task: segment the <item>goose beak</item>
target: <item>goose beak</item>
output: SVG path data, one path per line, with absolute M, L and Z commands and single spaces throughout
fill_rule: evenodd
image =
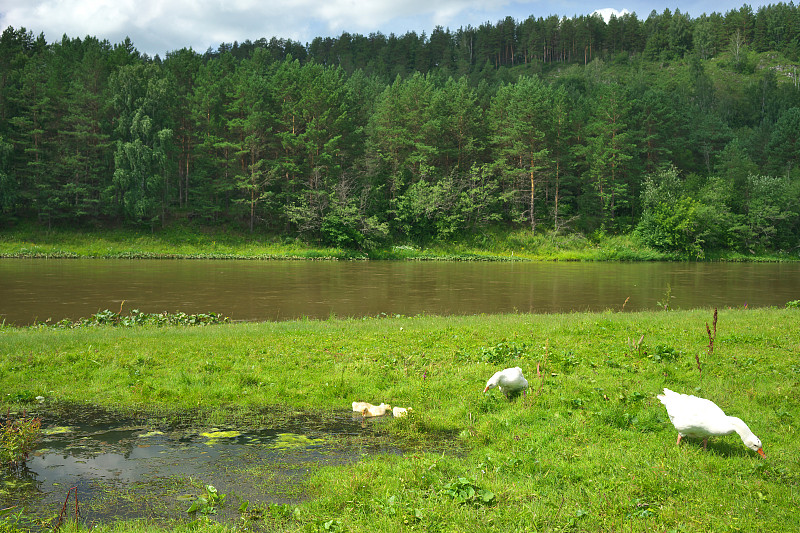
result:
M 762 448 L 759 448 L 757 451 L 758 454 L 765 458 L 766 456 Z
M 488 391 L 489 387 L 487 385 L 483 391 L 483 393 L 486 393 Z

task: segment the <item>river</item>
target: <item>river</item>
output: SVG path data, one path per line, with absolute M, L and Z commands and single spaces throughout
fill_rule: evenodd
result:
M 203 313 L 215 311 L 238 321 L 275 321 L 306 317 L 315 319 L 391 315 L 461 315 L 524 312 L 541 313 L 618 310 L 655 310 L 667 303 L 671 309 L 782 306 L 788 301 L 800 299 L 800 263 L 754 263 L 466 262 L 177 260 L 33 259 L 0 259 L 0 321 L 21 326 L 44 320 L 79 319 L 105 309 L 126 311 Z

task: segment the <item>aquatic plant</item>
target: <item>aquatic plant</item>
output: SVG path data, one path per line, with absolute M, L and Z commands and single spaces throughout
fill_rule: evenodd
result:
M 41 419 L 34 417 L 28 417 L 24 415 L 20 418 L 15 420 L 11 418 L 10 413 L 7 413 L 6 421 L 0 425 L 0 465 L 5 465 L 14 466 L 25 462 L 29 454 L 33 449 L 41 434 Z
M 16 506 L 0 509 L 0 533 L 23 533 L 23 530 L 16 527 L 15 523 L 19 521 L 23 514 L 23 510 L 19 509 L 12 516 L 12 511 L 18 508 Z
M 661 300 L 657 301 L 658 308 L 662 308 L 666 311 L 671 310 L 671 301 L 674 297 L 672 295 L 672 291 L 671 284 L 668 282 L 663 296 Z
M 226 495 L 219 493 L 217 489 L 212 485 L 205 485 L 205 494 L 198 496 L 187 511 L 190 514 L 198 512 L 203 515 L 216 514 L 217 508 L 224 506 Z
M 205 313 L 189 314 L 181 312 L 170 313 L 165 311 L 160 313 L 146 313 L 134 308 L 128 316 L 107 309 L 85 318 L 81 318 L 75 321 L 65 319 L 51 325 L 55 328 L 64 329 L 98 326 L 118 326 L 122 327 L 149 326 L 203 326 L 230 322 L 230 318 L 217 313 Z M 32 327 L 40 327 L 48 323 L 37 323 Z

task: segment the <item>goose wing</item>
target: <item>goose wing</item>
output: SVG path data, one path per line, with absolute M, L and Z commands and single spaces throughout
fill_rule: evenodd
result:
M 691 436 L 701 436 L 725 434 L 732 431 L 727 415 L 712 401 L 691 395 L 676 393 L 668 389 L 664 389 L 664 394 L 657 397 L 664 405 L 671 421 L 675 427 L 682 435 Z

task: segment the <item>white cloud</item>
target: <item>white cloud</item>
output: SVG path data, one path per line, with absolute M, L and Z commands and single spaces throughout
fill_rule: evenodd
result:
M 90 35 L 116 44 L 129 37 L 139 51 L 153 55 L 190 47 L 201 53 L 222 43 L 273 37 L 291 39 L 304 44 L 316 37 L 337 36 L 346 31 L 366 35 L 374 32 L 402 34 L 412 31 L 429 33 L 438 25 L 455 30 L 469 25 L 477 27 L 486 22 L 494 23 L 508 16 L 523 21 L 529 16 L 544 17 L 556 15 L 569 17 L 591 13 L 594 8 L 588 0 L 557 0 L 551 3 L 540 0 L 0 0 L 0 30 L 10 26 L 29 29 L 36 35 L 43 32 L 48 42 L 59 41 L 62 35 L 81 38 Z M 654 7 L 663 5 L 649 0 L 627 0 L 628 9 L 605 8 L 594 11 L 607 20 L 613 12 L 617 17 L 634 10 L 643 20 Z M 706 5 L 711 0 L 674 0 L 684 13 L 687 1 L 698 10 L 709 11 Z M 724 6 L 737 0 L 715 0 L 716 9 L 724 10 Z
M 591 14 L 599 14 L 607 24 L 610 19 L 612 14 L 618 18 L 626 14 L 630 13 L 627 9 L 623 9 L 620 11 L 613 8 L 604 8 L 596 10 Z
M 458 17 L 466 13 L 488 13 L 498 11 L 511 4 L 511 0 L 374 0 L 367 1 L 359 0 L 332 0 L 323 3 L 306 0 L 306 3 L 318 5 L 316 12 L 310 12 L 312 17 L 324 21 L 329 31 L 335 34 L 345 31 L 367 33 L 379 30 L 396 20 L 424 20 L 431 30 L 436 25 L 446 26 L 454 23 Z
M 305 43 L 317 36 L 338 35 L 344 31 L 366 34 L 379 31 L 383 33 L 430 30 L 437 25 L 461 25 L 466 14 L 475 14 L 476 25 L 486 20 L 487 14 L 505 11 L 515 0 L 351 0 L 30 0 L 14 3 L 13 7 L 2 5 L 12 0 L 0 0 L 0 27 L 26 28 L 35 34 L 44 33 L 49 42 L 58 40 L 65 34 L 70 37 L 95 36 L 117 44 L 129 36 L 138 49 L 152 55 L 191 46 L 201 52 L 220 43 L 272 37 L 287 38 Z

